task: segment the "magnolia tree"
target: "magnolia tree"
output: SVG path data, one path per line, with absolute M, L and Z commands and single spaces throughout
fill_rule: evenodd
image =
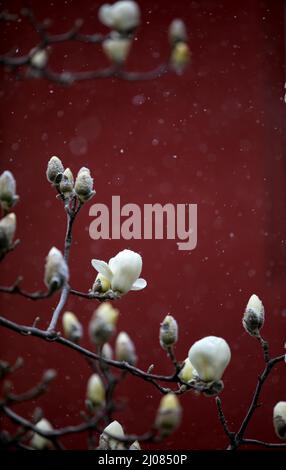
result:
M 94 195 L 93 179 L 88 168 L 83 167 L 78 171 L 75 181 L 71 170 L 65 167 L 58 157 L 53 156 L 48 163 L 46 177 L 57 192 L 67 216 L 67 226 L 63 254 L 57 247 L 51 247 L 46 259 L 44 278 L 46 292 L 27 292 L 21 288 L 20 277 L 12 286 L 0 287 L 0 291 L 36 300 L 51 297 L 60 290 L 59 300 L 51 316 L 49 326 L 45 330 L 37 327 L 38 318 L 30 325 L 21 325 L 0 316 L 0 325 L 20 334 L 35 336 L 40 340 L 56 342 L 79 353 L 89 361 L 93 372 L 88 381 L 83 395 L 86 410 L 83 416 L 83 423 L 56 430 L 41 410 L 37 409 L 31 422 L 13 411 L 13 404 L 34 399 L 47 391 L 50 383 L 57 376 L 54 370 L 45 370 L 41 382 L 22 394 L 15 394 L 5 379 L 23 364 L 19 359 L 14 366 L 2 361 L 0 365 L 1 378 L 4 379 L 3 397 L 0 403 L 0 412 L 19 427 L 14 434 L 3 429 L 0 433 L 1 447 L 33 449 L 64 449 L 60 438 L 69 434 L 88 432 L 88 448 L 105 450 L 120 449 L 138 450 L 147 442 L 158 443 L 169 436 L 180 424 L 183 410 L 180 404 L 180 395 L 191 392 L 214 398 L 218 412 L 218 417 L 229 440 L 228 449 L 233 450 L 245 444 L 277 448 L 286 447 L 285 443 L 271 443 L 243 437 L 257 407 L 263 385 L 275 364 L 286 361 L 284 354 L 270 359 L 268 344 L 262 337 L 260 331 L 264 322 L 264 308 L 262 302 L 255 294 L 249 299 L 242 320 L 245 330 L 260 342 L 264 356 L 265 367 L 260 376 L 249 408 L 238 430 L 230 430 L 218 394 L 224 389 L 223 374 L 231 359 L 231 348 L 223 338 L 212 336 L 204 337 L 191 345 L 187 359 L 177 360 L 174 350 L 178 337 L 178 324 L 173 316 L 167 315 L 159 327 L 159 341 L 173 365 L 173 374 L 165 376 L 152 373 L 152 365 L 147 372 L 137 367 L 136 349 L 128 333 L 120 332 L 116 338 L 114 352 L 108 341 L 116 334 L 119 311 L 111 303 L 130 292 L 147 288 L 147 282 L 141 277 L 142 259 L 139 254 L 127 249 L 120 252 L 107 262 L 93 258 L 91 264 L 97 273 L 94 283 L 88 292 L 81 292 L 73 289 L 69 281 L 69 255 L 72 242 L 73 225 L 79 212 Z M 142 435 L 125 434 L 121 424 L 112 418 L 115 409 L 114 394 L 117 385 L 127 373 L 153 385 L 163 395 L 151 428 Z M 16 214 L 11 211 L 19 198 L 16 192 L 16 182 L 11 171 L 5 170 L 0 177 L 0 201 L 3 213 L 0 223 L 0 252 L 2 260 L 18 245 L 15 239 L 16 225 Z M 96 352 L 80 346 L 84 328 L 73 312 L 64 311 L 66 302 L 70 295 L 96 300 L 100 302 L 89 322 L 88 333 Z M 278 401 L 273 410 L 273 423 L 276 434 L 281 439 L 286 439 L 286 401 Z M 64 336 L 59 332 L 61 323 Z

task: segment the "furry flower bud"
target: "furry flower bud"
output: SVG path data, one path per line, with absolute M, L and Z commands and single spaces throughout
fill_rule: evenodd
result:
M 276 433 L 278 437 L 282 439 L 286 439 L 286 402 L 280 401 L 275 406 L 273 412 L 273 422 L 275 430 Z
M 83 335 L 83 329 L 81 324 L 75 314 L 67 311 L 63 314 L 62 321 L 64 332 L 65 337 L 71 341 L 77 343 L 79 342 Z
M 13 175 L 10 171 L 6 170 L 1 174 L 0 179 L 0 206 L 1 204 L 3 211 L 7 211 L 16 204 L 19 199 L 19 197 L 16 193 L 16 181 Z
M 33 49 L 30 53 L 31 57 L 30 58 L 30 62 L 32 66 L 38 69 L 42 69 L 47 65 L 49 56 L 47 50 L 45 49 Z
M 117 361 L 123 361 L 128 363 L 132 365 L 135 365 L 137 361 L 135 346 L 133 342 L 130 338 L 128 334 L 124 332 L 120 332 L 116 340 L 115 349 L 115 356 Z
M 112 4 L 114 5 L 105 4 L 100 7 L 98 14 L 99 19 L 104 25 L 123 33 L 127 33 L 135 29 L 139 25 L 140 21 L 140 10 L 138 5 L 135 1 L 129 0 L 122 0 Z
M 173 432 L 179 425 L 181 421 L 182 413 L 182 409 L 179 401 L 176 395 L 172 393 L 168 393 L 161 399 L 155 422 L 155 426 L 160 432 L 162 436 L 167 436 Z
M 190 348 L 188 356 L 190 361 L 196 370 L 200 379 L 205 382 L 219 381 L 221 378 L 231 358 L 231 351 L 226 341 L 220 337 L 210 336 L 202 339 L 194 343 L 192 347 Z
M 115 420 L 115 421 L 111 422 L 104 430 L 99 439 L 99 449 L 102 450 L 113 450 L 125 448 L 120 444 L 122 443 L 115 438 L 121 439 L 125 437 L 123 428 L 119 422 Z M 111 436 L 113 437 L 108 437 Z
M 79 171 L 75 182 L 75 191 L 80 201 L 83 203 L 89 200 L 96 193 L 93 189 L 93 179 L 90 174 L 90 170 L 86 167 L 82 167 Z
M 61 161 L 58 157 L 54 156 L 49 160 L 46 172 L 46 175 L 49 182 L 55 184 L 59 182 L 58 180 L 64 171 L 64 169 L 63 165 Z
M 163 349 L 167 349 L 174 345 L 177 342 L 178 338 L 178 325 L 174 317 L 168 314 L 164 319 L 160 326 L 160 331 L 159 336 L 160 344 Z
M 53 446 L 51 441 L 45 437 L 37 433 L 34 433 L 31 442 L 31 447 L 32 447 L 37 450 L 51 449 Z M 49 421 L 44 418 L 43 418 L 34 426 L 40 431 L 46 432 L 53 431 L 53 428 Z
M 102 348 L 101 353 L 102 358 L 109 360 L 111 360 L 113 356 L 113 352 L 112 348 L 109 343 L 105 343 Z M 109 365 L 107 363 L 103 362 L 102 361 L 100 365 L 102 370 L 107 370 L 109 369 Z
M 191 55 L 189 47 L 185 42 L 180 41 L 175 44 L 171 54 L 171 58 L 170 59 L 172 68 L 173 68 L 176 73 L 181 74 L 185 68 L 186 66 L 190 61 Z
M 171 44 L 172 45 L 178 42 L 186 42 L 187 40 L 187 32 L 185 24 L 181 19 L 174 19 L 170 24 L 168 32 L 169 40 Z
M 73 175 L 70 169 L 68 168 L 66 168 L 63 174 L 62 178 L 60 182 L 59 188 L 61 193 L 66 197 L 68 197 L 73 193 L 74 181 Z
M 94 374 L 89 378 L 87 386 L 87 399 L 91 402 L 93 406 L 104 406 L 105 402 L 105 389 L 102 381 L 99 375 L 98 374 Z
M 16 216 L 14 213 L 10 213 L 0 220 L 0 259 L 4 256 L 7 251 L 13 246 L 13 239 L 15 234 L 16 228 Z
M 132 42 L 131 39 L 123 37 L 119 35 L 113 34 L 112 36 L 103 41 L 102 46 L 104 52 L 106 56 L 112 63 L 121 64 L 125 62 L 129 54 Z
M 246 307 L 242 322 L 245 329 L 250 335 L 255 337 L 259 336 L 259 331 L 262 327 L 264 323 L 264 307 L 261 301 L 257 295 L 253 294 L 250 298 Z
M 65 261 L 61 252 L 57 248 L 53 247 L 49 252 L 46 260 L 44 280 L 47 287 L 52 290 L 57 290 L 61 288 L 65 282 L 67 282 L 69 278 L 69 272 L 68 267 Z
M 108 341 L 115 332 L 116 324 L 119 313 L 118 309 L 114 309 L 110 302 L 104 302 L 96 309 L 93 315 L 89 324 L 89 332 L 90 338 L 93 343 L 97 345 L 102 345 Z

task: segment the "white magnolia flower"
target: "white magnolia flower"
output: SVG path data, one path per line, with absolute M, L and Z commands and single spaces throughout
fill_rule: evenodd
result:
M 102 5 L 99 10 L 98 15 L 99 19 L 104 25 L 116 30 L 124 32 L 132 30 L 138 26 L 140 22 L 140 10 L 138 5 L 135 1 L 127 0 L 123 0 L 115 3 L 113 5 L 107 4 Z
M 125 437 L 124 432 L 124 431 L 121 425 L 118 421 L 114 420 L 104 429 L 102 434 L 100 435 L 99 444 L 99 449 L 104 450 L 110 450 L 108 449 L 114 450 L 119 449 L 123 446 L 122 445 L 116 438 L 121 439 Z M 111 436 L 113 437 L 108 437 Z
M 109 281 L 110 281 L 112 290 L 123 294 L 128 292 L 130 290 L 140 290 L 145 288 L 147 284 L 146 280 L 139 278 L 142 268 L 142 258 L 138 253 L 125 249 L 117 254 L 116 256 L 110 259 L 108 264 L 104 261 L 93 259 L 91 262 L 93 267 Z
M 253 294 L 250 298 L 246 307 L 245 312 L 243 318 L 243 325 L 246 330 L 250 335 L 254 336 L 258 336 L 260 328 L 264 325 L 264 307 L 262 302 L 257 295 Z
M 275 406 L 273 412 L 273 420 L 275 431 L 278 437 L 282 439 L 286 439 L 286 402 L 280 401 Z
M 226 341 L 220 337 L 210 336 L 202 339 L 194 343 L 192 347 L 190 348 L 188 356 L 190 361 L 196 370 L 201 380 L 206 382 L 219 381 L 221 378 L 231 358 L 231 351 Z
M 51 441 L 47 439 L 47 438 L 40 435 L 41 434 L 34 433 L 31 441 L 31 445 L 34 449 L 41 450 L 52 447 L 52 445 Z M 36 425 L 35 427 L 39 430 L 45 432 L 51 431 L 54 429 L 53 428 L 49 421 L 44 418 L 42 418 Z

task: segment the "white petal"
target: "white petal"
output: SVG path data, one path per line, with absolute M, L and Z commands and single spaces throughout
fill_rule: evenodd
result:
M 113 25 L 113 16 L 112 11 L 113 13 L 113 8 L 112 6 L 108 4 L 105 4 L 101 6 L 98 12 L 98 17 L 101 23 L 102 22 L 105 26 L 112 27 Z
M 113 274 L 110 268 L 106 262 L 99 260 L 94 259 L 90 261 L 92 262 L 91 263 L 94 268 L 95 269 L 107 279 L 111 282 L 113 275 Z
M 141 290 L 145 288 L 147 284 L 147 281 L 145 279 L 141 278 L 140 278 L 136 280 L 133 284 L 131 288 L 131 290 Z

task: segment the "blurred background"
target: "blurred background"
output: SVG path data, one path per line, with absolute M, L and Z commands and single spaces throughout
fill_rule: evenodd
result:
M 284 131 L 285 120 L 284 85 L 285 60 L 283 0 L 197 1 L 183 0 L 176 2 L 141 0 L 142 20 L 127 66 L 128 70 L 145 71 L 153 68 L 167 57 L 169 50 L 167 31 L 171 20 L 177 17 L 184 19 L 188 29 L 193 62 L 181 77 L 171 73 L 152 81 L 130 83 L 114 79 L 88 81 L 64 87 L 42 80 L 17 81 L 11 74 L 3 71 L 0 90 L 1 127 L 0 135 L 1 171 L 8 168 L 15 175 L 20 202 L 15 208 L 18 223 L 17 236 L 22 242 L 1 264 L 0 285 L 11 285 L 19 274 L 24 276 L 22 287 L 29 291 L 42 290 L 45 257 L 52 245 L 62 249 L 65 231 L 65 214 L 45 176 L 48 159 L 55 154 L 76 173 L 81 166 L 89 167 L 95 180 L 96 197 L 83 208 L 76 222 L 70 260 L 71 284 L 76 290 L 89 291 L 96 274 L 90 263 L 91 258 L 108 259 L 125 247 L 140 252 L 143 258 L 143 275 L 149 286 L 141 292 L 131 292 L 115 304 L 120 310 L 118 331 L 126 331 L 135 342 L 139 359 L 138 366 L 145 370 L 153 363 L 155 373 L 171 373 L 172 367 L 158 341 L 159 325 L 166 314 L 171 313 L 178 321 L 180 330 L 176 353 L 178 359 L 184 360 L 193 342 L 207 335 L 223 336 L 232 349 L 232 360 L 224 376 L 225 388 L 221 395 L 225 413 L 232 430 L 238 429 L 250 403 L 258 375 L 264 365 L 259 344 L 244 332 L 241 321 L 245 306 L 252 292 L 262 298 L 267 313 L 262 335 L 269 341 L 272 355 L 283 354 L 286 337 L 286 299 L 284 295 L 286 272 L 286 192 L 285 179 L 286 167 Z M 1 328 L 0 358 L 13 362 L 21 355 L 26 365 L 13 377 L 16 392 L 22 392 L 40 379 L 43 369 L 56 368 L 58 376 L 49 393 L 35 402 L 17 406 L 17 412 L 30 418 L 37 404 L 55 427 L 79 423 L 90 369 L 83 357 L 59 345 L 21 336 Z M 91 240 L 89 236 L 89 208 L 95 201 L 111 205 L 111 195 L 119 195 L 123 203 L 188 203 L 198 204 L 198 245 L 194 251 L 178 251 L 175 240 Z M 156 448 L 165 449 L 222 449 L 227 445 L 213 399 L 186 393 L 181 400 L 184 409 L 182 427 Z M 128 375 L 118 389 L 116 397 L 125 400 L 125 408 L 116 415 L 127 433 L 143 433 L 151 427 L 161 396 L 156 388 Z M 107 31 L 97 20 L 98 1 L 59 0 L 55 2 L 29 2 L 39 19 L 53 19 L 52 32 L 62 32 L 70 28 L 76 18 L 84 18 L 83 32 Z M 258 409 L 246 436 L 275 442 L 271 411 L 278 400 L 286 400 L 286 366 L 281 364 L 273 370 L 262 396 L 263 407 Z M 89 70 L 108 65 L 98 46 L 70 42 L 54 47 L 49 63 L 57 70 Z M 19 323 L 30 324 L 40 315 L 40 328 L 47 325 L 58 298 L 35 302 L 14 296 L 0 295 L 1 315 Z M 27 52 L 38 42 L 33 30 L 24 21 L 3 28 L 1 34 L 1 54 L 18 46 L 20 55 Z M 66 309 L 74 312 L 86 328 L 97 302 L 70 297 Z M 86 435 L 68 436 L 62 441 L 70 448 L 86 448 Z M 23 5 L 19 1 L 1 2 L 0 7 L 15 12 Z M 92 349 L 86 330 L 82 345 Z

